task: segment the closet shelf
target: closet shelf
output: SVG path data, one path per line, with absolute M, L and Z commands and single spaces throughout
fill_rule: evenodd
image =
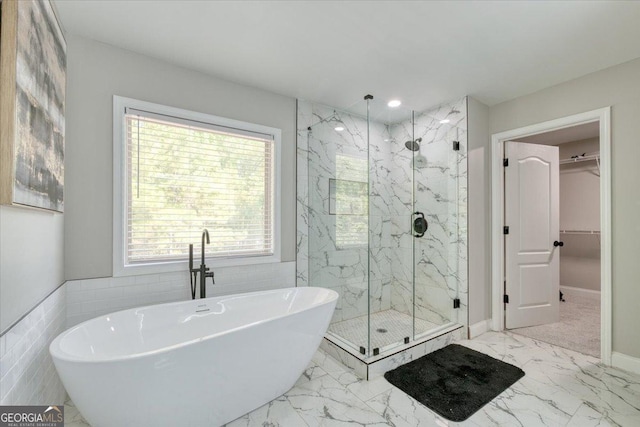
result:
M 600 158 L 599 154 L 592 154 L 594 155 L 577 156 L 579 157 L 563 159 L 560 160 L 560 164 L 569 164 L 583 162 L 590 161 L 594 161 L 599 162 L 599 158 Z
M 597 175 L 600 176 L 600 154 L 588 154 L 590 155 L 577 156 L 572 158 L 562 159 L 558 162 L 561 165 L 578 163 L 590 161 L 595 161 L 598 171 Z
M 560 233 L 565 234 L 591 234 L 600 235 L 601 232 L 598 230 L 560 230 Z

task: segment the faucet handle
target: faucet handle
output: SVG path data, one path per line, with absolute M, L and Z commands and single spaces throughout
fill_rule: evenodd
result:
M 205 279 L 209 277 L 212 279 L 212 283 L 215 284 L 214 272 L 212 271 L 210 271 L 205 273 Z

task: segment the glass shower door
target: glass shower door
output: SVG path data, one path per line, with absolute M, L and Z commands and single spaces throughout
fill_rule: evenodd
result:
M 413 296 L 412 245 L 410 228 L 412 203 L 412 150 L 406 145 L 413 141 L 412 111 L 403 107 L 390 108 L 386 101 L 373 99 L 369 105 L 369 244 L 369 316 L 370 356 L 376 356 L 410 341 L 413 336 Z
M 308 221 L 309 285 L 334 289 L 340 296 L 328 332 L 332 339 L 341 346 L 357 353 L 369 348 L 368 325 L 368 292 L 369 272 L 367 256 L 369 223 L 368 214 L 368 167 L 367 120 L 356 114 L 313 103 L 308 114 L 314 118 L 308 129 Z
M 461 151 L 466 145 L 466 99 L 460 100 L 420 113 L 404 108 L 389 108 L 385 100 L 365 99 L 345 110 L 299 101 L 298 118 L 305 126 L 297 132 L 307 137 L 302 149 L 307 159 L 308 172 L 297 185 L 309 192 L 298 196 L 308 202 L 305 224 L 308 228 L 308 270 L 302 272 L 309 285 L 334 289 L 340 296 L 328 332 L 329 338 L 339 346 L 365 358 L 381 355 L 404 344 L 466 321 L 466 153 L 456 150 L 455 141 L 461 141 Z M 453 307 L 461 294 L 461 310 Z
M 416 152 L 413 162 L 414 222 L 424 217 L 424 230 L 414 230 L 414 288 L 415 292 L 414 307 L 414 339 L 449 325 L 457 320 L 456 300 L 458 296 L 459 274 L 459 238 L 461 231 L 459 225 L 459 212 L 460 200 L 466 200 L 466 195 L 459 194 L 460 160 L 459 148 L 460 135 L 459 122 L 463 121 L 462 106 L 452 105 L 415 115 L 415 132 L 421 148 Z

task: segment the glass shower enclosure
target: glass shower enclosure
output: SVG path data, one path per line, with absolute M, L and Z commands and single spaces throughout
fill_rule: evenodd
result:
M 328 331 L 328 339 L 362 358 L 382 355 L 398 347 L 433 336 L 466 322 L 466 98 L 422 113 L 400 107 L 394 108 L 368 95 L 362 101 L 343 110 L 298 100 L 298 284 L 331 288 L 341 295 Z

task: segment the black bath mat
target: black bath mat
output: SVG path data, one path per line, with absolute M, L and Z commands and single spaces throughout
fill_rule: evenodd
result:
M 452 344 L 386 373 L 385 379 L 435 412 L 452 421 L 464 421 L 517 381 L 524 376 L 524 372 L 519 368 L 463 346 Z

